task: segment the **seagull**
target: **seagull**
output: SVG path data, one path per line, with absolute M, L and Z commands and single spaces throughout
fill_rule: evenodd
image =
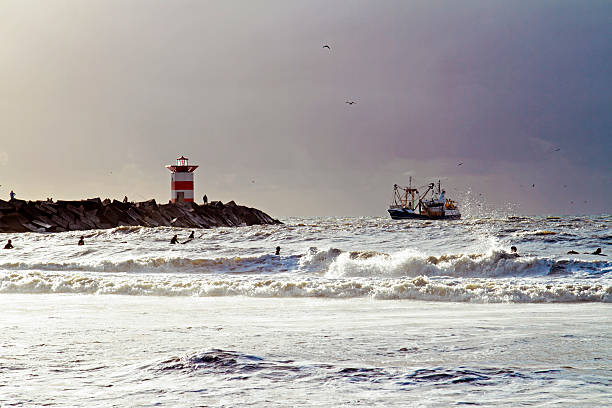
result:
M 555 152 L 562 150 L 558 147 L 554 149 L 554 153 Z
M 462 162 L 461 162 L 456 165 L 459 166 L 460 166 L 464 163 Z
M 346 104 L 352 105 L 356 103 L 357 102 L 351 101 L 345 101 Z
M 325 45 L 321 48 L 326 48 L 331 51 L 331 47 L 330 46 L 326 44 L 327 45 Z

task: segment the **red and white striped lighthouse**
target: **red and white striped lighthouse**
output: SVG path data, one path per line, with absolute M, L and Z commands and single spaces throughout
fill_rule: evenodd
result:
M 178 161 L 176 165 L 169 165 L 165 166 L 171 171 L 171 201 L 175 203 L 178 202 L 194 202 L 194 185 L 193 181 L 194 177 L 193 172 L 197 169 L 197 165 L 188 165 L 188 159 L 182 156 L 176 160 Z

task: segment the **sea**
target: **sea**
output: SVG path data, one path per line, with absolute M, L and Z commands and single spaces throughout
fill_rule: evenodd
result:
M 319 407 L 436 407 L 459 406 L 498 407 L 600 407 L 612 405 L 612 216 L 501 216 L 469 217 L 454 221 L 392 220 L 387 217 L 320 217 L 280 219 L 285 224 L 192 230 L 196 238 L 188 242 L 189 229 L 128 227 L 83 232 L 0 234 L 2 244 L 12 238 L 14 250 L 0 250 L 0 406 L 5 407 L 93 407 L 244 407 L 314 406 Z M 178 234 L 180 244 L 170 245 L 172 235 Z M 82 234 L 86 245 L 76 245 Z

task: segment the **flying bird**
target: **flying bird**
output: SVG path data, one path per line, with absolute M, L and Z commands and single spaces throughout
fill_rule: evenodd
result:
M 558 147 L 554 149 L 554 153 L 555 152 L 562 150 Z
M 459 166 L 460 166 L 464 163 L 462 162 L 461 162 L 456 165 Z
M 330 46 L 326 44 L 327 45 L 325 45 L 321 48 L 326 48 L 331 51 L 331 47 Z
M 532 188 L 536 187 L 535 186 L 535 184 L 532 184 Z
M 346 104 L 352 105 L 356 103 L 357 102 L 351 101 L 345 101 Z

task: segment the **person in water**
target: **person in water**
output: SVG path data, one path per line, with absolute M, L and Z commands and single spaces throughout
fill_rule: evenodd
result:
M 178 242 L 178 236 L 175 234 L 172 238 L 170 242 L 170 244 L 177 244 Z
M 188 239 L 194 239 L 194 231 L 192 231 L 189 236 Z
M 4 249 L 12 249 L 14 248 L 12 244 L 12 241 L 9 239 L 7 243 L 4 247 Z
M 602 255 L 602 251 L 601 248 L 597 248 L 592 254 L 592 255 L 607 256 L 603 254 Z
M 280 246 L 277 246 L 276 249 L 275 255 L 280 255 L 280 250 L 281 250 Z
M 81 236 L 78 242 L 78 244 L 79 246 L 84 245 L 84 236 Z

